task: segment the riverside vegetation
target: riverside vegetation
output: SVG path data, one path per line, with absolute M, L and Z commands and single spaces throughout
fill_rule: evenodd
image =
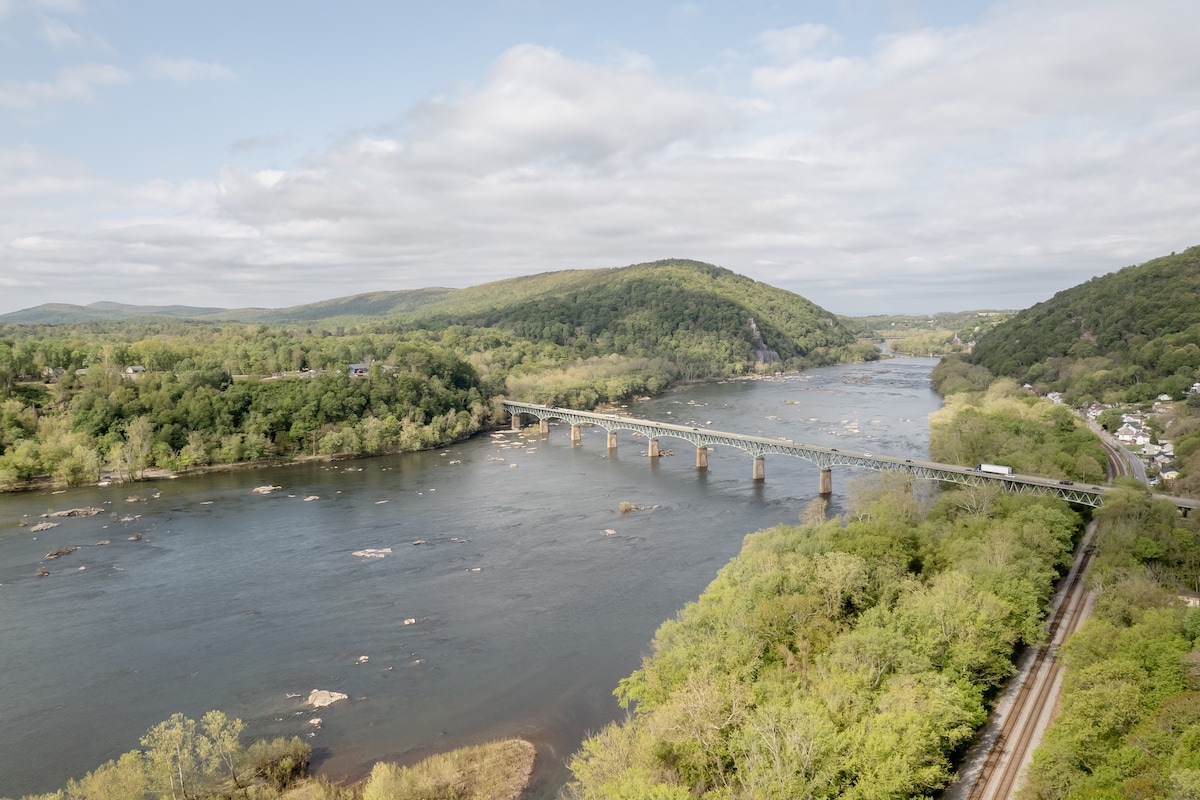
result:
M 877 315 L 854 318 L 843 318 L 843 322 L 862 337 L 887 340 L 889 349 L 894 353 L 919 356 L 943 356 L 959 353 L 969 353 L 977 339 L 1013 315 L 1012 311 L 970 311 L 966 312 L 946 312 L 923 316 L 897 315 Z
M 254 742 L 247 748 L 240 743 L 243 721 L 229 718 L 221 711 L 210 711 L 198 723 L 179 713 L 151 728 L 141 740 L 142 750 L 130 751 L 76 780 L 71 780 L 65 789 L 44 794 L 24 796 L 21 800 L 141 800 L 148 798 L 179 800 L 280 800 L 516 800 L 527 783 L 534 761 L 534 746 L 516 739 L 463 748 L 406 767 L 379 761 L 366 779 L 356 786 L 344 786 L 306 775 L 312 748 L 296 737 Z
M 955 760 L 972 740 L 1000 686 L 1013 672 L 1017 648 L 1040 641 L 1046 606 L 1056 578 L 1070 561 L 1083 519 L 1062 501 L 1005 495 L 986 487 L 925 491 L 899 475 L 854 480 L 843 516 L 829 520 L 819 500 L 806 510 L 802 523 L 748 535 L 741 551 L 696 601 L 658 629 L 652 655 L 615 692 L 633 715 L 589 739 L 570 762 L 574 778 L 562 791 L 562 798 L 899 798 L 931 796 L 950 781 Z M 1038 759 L 1028 797 L 1193 797 L 1197 680 L 1199 615 L 1176 606 L 1168 586 L 1200 579 L 1200 541 L 1195 520 L 1182 520 L 1169 504 L 1155 506 L 1142 489 L 1127 488 L 1100 512 L 1098 580 L 1102 593 L 1096 618 L 1064 648 L 1069 669 L 1082 672 L 1067 680 L 1062 719 Z M 1088 450 L 1084 436 L 1051 406 L 1006 380 L 948 400 L 932 427 L 931 454 L 942 461 L 967 452 L 995 459 L 987 446 L 1019 435 L 1043 466 L 1061 464 L 1066 473 Z M 380 765 L 361 787 L 341 787 L 315 780 L 288 797 L 470 797 L 461 793 L 402 795 L 396 787 L 428 786 L 430 779 Z M 275 790 L 243 780 L 242 797 Z M 44 796 L 91 799 L 73 783 L 64 795 Z M 1070 458 L 1054 456 L 1057 441 Z
M 614 270 L 576 271 L 509 280 L 465 290 L 432 290 L 364 296 L 274 312 L 255 309 L 227 313 L 274 320 L 272 325 L 148 316 L 82 322 L 74 312 L 20 312 L 6 317 L 27 322 L 0 324 L 0 488 L 15 488 L 40 478 L 67 486 L 96 481 L 105 467 L 128 480 L 151 468 L 171 470 L 308 455 L 364 455 L 430 448 L 462 438 L 500 421 L 499 397 L 586 409 L 661 391 L 676 382 L 871 358 L 878 354 L 829 314 L 801 297 L 699 262 L 669 261 Z M 364 365 L 365 377 L 347 375 L 350 364 Z M 191 309 L 197 317 L 214 317 L 214 310 Z
M 1200 520 L 1182 517 L 1170 502 L 1149 498 L 1146 487 L 1130 479 L 1119 479 L 1120 487 L 1096 513 L 1095 555 L 1088 580 L 1097 597 L 1092 617 L 1060 647 L 1059 656 L 1065 668 L 1059 716 L 1046 733 L 1018 796 L 1022 800 L 1102 800 L 1124 798 L 1200 800 L 1200 608 L 1189 608 L 1180 597 L 1181 589 L 1200 594 Z M 968 462 L 993 452 L 1022 471 L 1094 481 L 1094 447 L 1081 432 L 1071 433 L 1065 408 L 1039 401 L 1009 378 L 994 382 L 985 393 L 977 390 L 992 377 L 985 367 L 949 358 L 935 368 L 934 381 L 942 390 L 957 389 L 931 423 L 931 441 Z M 1195 453 L 1200 447 L 1200 399 L 1194 394 L 1177 404 L 1168 424 L 1193 481 L 1199 472 Z M 953 413 L 960 423 L 948 426 L 939 416 Z M 1194 491 L 1197 484 L 1180 481 L 1175 488 Z
M 890 477 L 857 485 L 846 517 L 825 521 L 823 509 L 813 508 L 805 525 L 779 527 L 747 536 L 742 550 L 696 601 L 658 629 L 651 657 L 617 688 L 617 697 L 634 715 L 588 739 L 571 763 L 574 779 L 563 791 L 564 798 L 903 798 L 930 795 L 948 782 L 954 761 L 986 718 L 988 702 L 1012 671 L 1015 648 L 1040 639 L 1043 612 L 1058 571 L 1068 562 L 1081 519 L 1060 501 L 1019 499 L 971 489 L 925 499 L 906 479 Z
M 955 760 L 968 746 L 1022 646 L 1041 642 L 1044 616 L 1055 579 L 1068 564 L 1084 519 L 1061 501 L 1006 495 L 991 487 L 953 488 L 925 497 L 907 479 L 887 476 L 855 485 L 844 517 L 827 521 L 819 505 L 806 512 L 804 523 L 749 535 L 738 555 L 696 601 L 659 629 L 652 654 L 615 692 L 632 716 L 589 739 L 571 764 L 575 779 L 562 791 L 566 800 L 614 800 L 618 798 L 899 798 L 932 796 L 950 781 Z M 1128 487 L 1100 512 L 1100 612 L 1068 646 L 1068 665 L 1083 675 L 1068 679 L 1061 730 L 1040 757 L 1026 798 L 1199 796 L 1195 755 L 1200 733 L 1200 611 L 1184 612 L 1167 587 L 1200 583 L 1200 542 L 1196 521 L 1183 521 L 1170 504 L 1153 505 L 1143 488 Z M 986 461 L 1012 464 L 1020 471 L 1087 481 L 1104 479 L 1104 454 L 1094 436 L 1070 411 L 962 360 L 946 360 L 933 377 L 947 404 L 931 418 L 931 457 L 965 465 Z M 1146 792 L 1098 794 L 1112 785 L 1142 787 Z M 1122 739 L 1136 728 L 1142 739 Z
M 907 477 L 888 475 L 854 481 L 845 515 L 829 520 L 818 500 L 799 524 L 747 535 L 742 550 L 698 599 L 657 631 L 652 654 L 615 692 L 632 716 L 588 739 L 571 763 L 574 779 L 562 791 L 566 800 L 614 800 L 618 798 L 901 798 L 930 796 L 950 782 L 954 764 L 986 719 L 989 704 L 1013 670 L 1018 648 L 1039 642 L 1053 582 L 1069 562 L 1084 520 L 1063 501 L 1005 495 L 987 486 L 924 492 Z M 950 400 L 933 421 L 930 450 L 935 460 L 994 460 L 1002 451 L 993 449 L 1013 436 L 1025 441 L 1031 465 L 1073 475 L 1090 474 L 1095 440 L 1080 423 L 1008 381 Z

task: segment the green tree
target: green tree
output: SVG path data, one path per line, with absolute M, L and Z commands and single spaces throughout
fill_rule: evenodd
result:
M 168 796 L 175 800 L 187 800 L 198 796 L 204 765 L 201 737 L 197 732 L 195 721 L 186 717 L 181 713 L 175 713 L 169 719 L 154 726 L 141 738 L 149 768 L 149 776 L 152 788 L 162 797 Z

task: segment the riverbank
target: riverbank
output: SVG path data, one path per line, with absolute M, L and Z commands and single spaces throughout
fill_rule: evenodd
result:
M 422 756 L 464 744 L 520 736 L 542 750 L 528 799 L 547 800 L 569 777 L 563 766 L 584 735 L 622 716 L 611 690 L 637 667 L 657 627 L 700 593 L 739 548 L 742 534 L 795 520 L 817 489 L 817 472 L 803 460 L 768 457 L 767 480 L 751 482 L 750 459 L 735 448 L 710 453 L 709 470 L 698 473 L 687 458 L 647 460 L 644 442 L 623 434 L 618 452 L 608 451 L 602 427 L 584 429 L 581 446 L 572 448 L 561 426 L 544 439 L 527 427 L 523 436 L 476 436 L 452 447 L 341 463 L 289 464 L 286 469 L 235 470 L 117 488 L 81 487 L 51 498 L 32 493 L 0 497 L 0 519 L 33 518 L 56 506 L 116 506 L 114 513 L 69 522 L 40 535 L 0 529 L 0 575 L 14 668 L 0 676 L 0 697 L 13 723 L 0 732 L 0 751 L 10 754 L 3 792 L 48 791 L 112 758 L 93 731 L 127 749 L 153 723 L 178 709 L 193 716 L 218 707 L 247 720 L 248 736 L 309 736 L 318 775 L 363 778 L 376 761 Z M 924 418 L 941 403 L 928 389 L 929 365 L 914 359 L 819 369 L 782 380 L 743 380 L 692 385 L 621 412 L 814 443 L 886 453 L 921 453 L 927 448 Z M 283 696 L 317 686 L 349 694 L 314 731 Z M 48 563 L 50 578 L 33 577 L 48 549 L 82 545 L 73 555 Z M 660 509 L 620 516 L 620 499 Z M 357 559 L 355 550 L 388 547 L 386 559 Z M 838 476 L 831 505 L 838 509 L 847 481 Z M 283 485 L 268 496 L 252 492 L 258 485 Z
M 527 787 L 534 768 L 536 749 L 533 744 L 522 739 L 509 739 L 501 741 L 466 747 L 428 757 L 410 766 L 402 766 L 388 762 L 377 762 L 361 787 L 363 800 L 422 800 L 429 797 L 453 797 L 459 800 L 518 800 Z

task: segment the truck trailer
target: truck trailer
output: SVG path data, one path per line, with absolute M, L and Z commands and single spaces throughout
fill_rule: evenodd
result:
M 983 463 L 976 466 L 976 471 L 999 475 L 1010 476 L 1013 474 L 1012 468 L 1008 466 Z

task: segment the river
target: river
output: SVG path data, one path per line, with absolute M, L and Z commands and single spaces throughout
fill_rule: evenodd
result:
M 248 737 L 301 734 L 313 745 L 316 769 L 333 777 L 359 777 L 378 759 L 404 759 L 502 736 L 521 735 L 538 744 L 537 796 L 550 797 L 567 776 L 564 764 L 584 736 L 623 714 L 611 694 L 616 682 L 638 666 L 659 624 L 697 596 L 739 548 L 745 533 L 796 520 L 818 491 L 818 468 L 800 459 L 767 456 L 765 482 L 751 482 L 751 456 L 721 447 L 710 451 L 708 472 L 697 472 L 690 444 L 665 438 L 660 445 L 678 455 L 647 459 L 645 441 L 623 432 L 615 456 L 606 450 L 603 428 L 584 429 L 582 445 L 572 448 L 566 426 L 552 425 L 549 435 L 485 435 L 436 451 L 332 463 L 314 463 L 126 485 L 0 495 L 0 796 L 49 791 L 132 748 L 148 728 L 178 711 L 194 718 L 215 707 L 246 720 Z M 933 359 L 898 358 L 874 363 L 816 369 L 779 378 L 697 385 L 640 403 L 622 412 L 632 416 L 902 456 L 927 455 L 928 415 L 941 405 L 929 382 Z M 105 512 L 35 533 L 30 530 L 48 510 L 100 506 Z M 313 688 L 345 692 L 351 699 L 315 712 L 300 705 Z M 841 510 L 850 469 L 835 469 L 831 513 Z M 65 546 L 80 549 L 51 561 L 44 555 Z M 387 550 L 382 559 L 353 555 L 366 549 Z M 622 515 L 622 500 L 646 508 Z

